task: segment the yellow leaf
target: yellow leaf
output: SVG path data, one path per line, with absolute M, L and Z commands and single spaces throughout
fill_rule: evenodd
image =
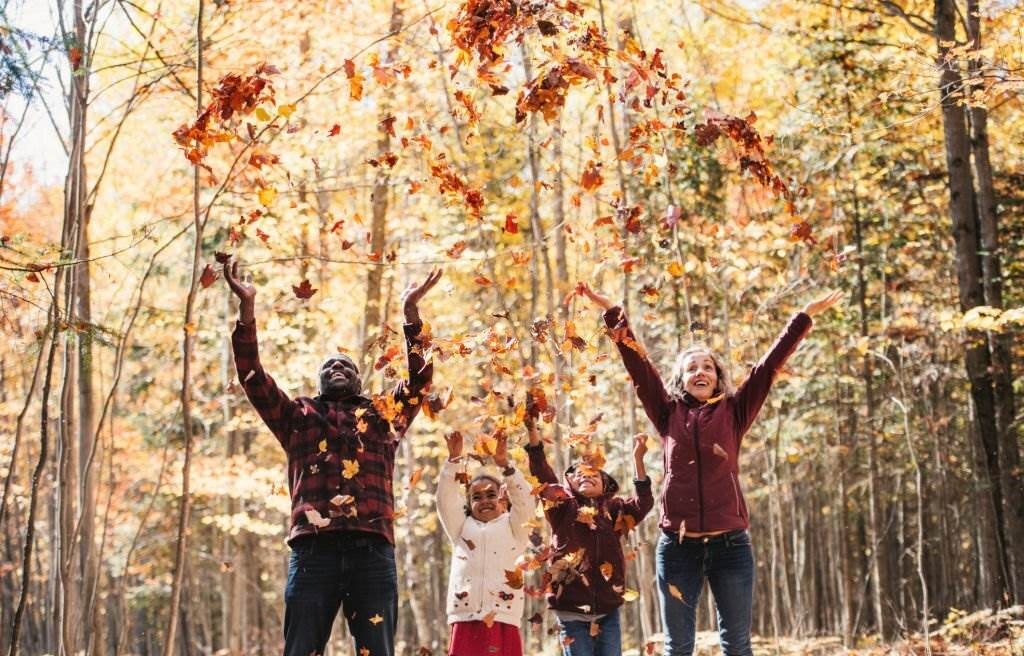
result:
M 262 107 L 257 107 L 254 113 L 257 119 L 261 121 L 267 121 L 271 120 L 269 113 Z
M 684 274 L 684 270 L 682 264 L 678 261 L 672 261 L 668 266 L 666 270 L 669 275 L 676 278 L 682 277 Z
M 637 600 L 640 596 L 637 590 L 627 588 L 623 594 L 623 600 L 626 602 L 631 602 Z
M 342 476 L 346 479 L 351 479 L 358 474 L 360 469 L 358 460 L 342 460 L 343 468 Z
M 383 622 L 383 617 L 378 614 L 376 614 L 370 618 L 369 619 L 369 620 L 372 624 L 377 625 Z
M 261 188 L 258 194 L 259 201 L 263 206 L 268 207 L 275 201 L 277 194 L 276 189 L 269 187 Z
M 296 110 L 296 104 L 286 104 L 278 107 L 278 114 L 283 117 L 286 118 L 290 117 Z
M 327 440 L 325 439 L 320 441 L 318 445 L 319 451 L 319 452 L 323 453 L 327 451 Z

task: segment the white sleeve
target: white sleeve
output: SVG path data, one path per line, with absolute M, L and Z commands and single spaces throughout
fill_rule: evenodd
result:
M 518 540 L 525 542 L 531 532 L 531 528 L 522 526 L 535 515 L 536 507 L 536 499 L 531 493 L 531 488 L 522 473 L 517 468 L 511 475 L 504 478 L 511 506 L 510 513 L 510 522 L 513 533 Z
M 442 527 L 451 542 L 457 542 L 460 536 L 466 520 L 465 509 L 466 498 L 463 485 L 456 479 L 456 475 L 465 468 L 463 461 L 453 462 L 446 459 L 441 468 L 437 485 L 436 502 L 439 519 Z

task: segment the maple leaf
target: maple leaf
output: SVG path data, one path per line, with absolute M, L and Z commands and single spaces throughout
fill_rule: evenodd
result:
M 597 512 L 596 507 L 590 506 L 584 506 L 579 508 L 576 521 L 587 525 L 593 530 L 597 529 L 595 520 Z
M 392 137 L 396 136 L 394 126 L 396 119 L 395 115 L 389 115 L 381 120 L 378 125 L 384 131 L 388 133 Z
M 277 191 L 271 187 L 264 188 L 261 188 L 258 193 L 258 199 L 261 204 L 266 207 L 272 205 L 277 196 Z
M 335 123 L 329 130 L 328 135 L 330 137 L 338 136 L 341 132 L 341 128 L 339 124 Z
M 342 474 L 345 479 L 351 479 L 359 473 L 360 469 L 358 460 L 343 459 L 342 461 L 343 469 Z
M 304 279 L 299 285 L 293 285 L 292 288 L 296 297 L 300 299 L 308 299 L 314 295 L 318 290 L 311 287 L 308 279 Z
M 524 584 L 524 575 L 522 570 L 518 568 L 511 570 L 504 570 L 505 576 L 505 585 L 510 588 L 515 589 L 521 589 Z
M 378 625 L 382 622 L 384 618 L 378 614 L 375 614 L 375 615 L 369 618 L 369 621 L 376 626 L 377 625 Z
M 587 191 L 594 191 L 604 182 L 600 172 L 602 163 L 589 160 L 581 176 L 580 183 L 581 187 Z
M 210 287 L 216 280 L 218 276 L 212 264 L 207 264 L 203 270 L 199 280 L 200 285 L 204 288 Z

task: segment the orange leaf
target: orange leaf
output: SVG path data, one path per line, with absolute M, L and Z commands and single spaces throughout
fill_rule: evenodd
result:
M 491 611 L 486 615 L 482 619 L 482 621 L 488 629 L 492 627 L 494 623 L 495 619 L 496 613 L 495 611 Z
M 521 589 L 524 584 L 524 575 L 522 570 L 517 568 L 512 570 L 505 570 L 505 585 L 513 589 Z
M 669 591 L 672 597 L 677 598 L 680 602 L 685 601 L 682 592 L 673 584 L 669 584 Z
M 601 632 L 599 624 L 595 621 L 591 621 L 589 628 L 589 635 L 592 637 L 597 637 Z
M 581 176 L 580 185 L 587 191 L 593 191 L 599 187 L 603 181 L 600 171 L 602 165 L 600 162 L 596 163 L 591 160 L 587 164 Z
M 422 477 L 423 469 L 419 468 L 414 470 L 410 477 L 408 485 L 408 489 L 412 490 Z
M 614 573 L 614 566 L 609 562 L 605 562 L 600 565 L 599 570 L 602 575 L 606 581 L 610 579 Z
M 507 214 L 505 222 L 504 231 L 510 234 L 516 234 L 519 232 L 519 228 L 517 218 L 514 214 Z
M 378 614 L 376 614 L 370 618 L 369 619 L 370 622 L 375 625 L 379 625 L 383 621 L 383 617 Z
M 202 273 L 199 281 L 201 286 L 204 288 L 209 288 L 217 278 L 216 272 L 211 264 L 207 264 Z
M 342 460 L 343 470 L 342 474 L 345 479 L 351 479 L 358 474 L 360 469 L 359 462 L 356 460 L 350 460 L 346 459 Z

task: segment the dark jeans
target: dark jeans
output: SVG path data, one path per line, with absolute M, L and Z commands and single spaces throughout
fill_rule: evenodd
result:
M 308 656 L 322 653 L 329 639 L 333 622 L 340 606 L 354 640 L 356 654 L 365 649 L 374 656 L 393 656 L 397 609 L 397 580 L 393 546 L 382 537 L 364 533 L 328 533 L 302 538 L 293 543 L 285 592 L 285 656 Z
M 676 537 L 662 533 L 657 546 L 657 575 L 662 607 L 662 617 L 665 628 L 665 656 L 690 656 L 694 651 L 696 611 L 704 580 L 708 580 L 715 602 L 720 640 L 723 652 L 728 656 L 752 656 L 750 635 L 752 616 L 754 561 L 750 538 L 747 531 L 741 530 L 707 538 L 685 538 L 681 545 Z
M 560 637 L 564 656 L 622 656 L 621 638 L 620 615 L 618 607 L 597 621 L 600 631 L 597 636 L 591 637 L 590 632 L 590 622 L 584 621 L 568 621 L 563 623 L 559 622 L 560 630 Z

